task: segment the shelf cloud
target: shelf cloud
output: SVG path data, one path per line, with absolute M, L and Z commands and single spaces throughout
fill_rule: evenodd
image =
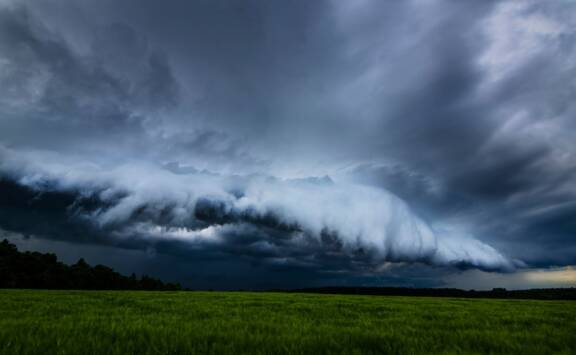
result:
M 72 203 L 61 205 L 62 213 L 96 231 L 120 239 L 137 239 L 139 243 L 146 243 L 148 239 L 174 240 L 201 248 L 219 248 L 237 253 L 260 253 L 259 257 L 296 263 L 319 263 L 318 257 L 330 253 L 358 259 L 368 266 L 375 266 L 388 261 L 403 262 L 415 262 L 462 267 L 473 267 L 490 270 L 510 270 L 514 268 L 513 263 L 489 246 L 473 238 L 436 232 L 426 223 L 414 214 L 404 202 L 384 190 L 365 186 L 333 183 L 330 179 L 299 179 L 283 180 L 266 176 L 225 176 L 207 173 L 177 174 L 162 167 L 137 163 L 106 169 L 93 165 L 67 163 L 62 166 L 62 158 L 57 156 L 45 156 L 41 158 L 32 153 L 19 154 L 4 149 L 0 166 L 5 178 L 27 190 L 22 195 L 25 204 L 33 205 L 44 198 L 43 194 L 68 194 Z M 58 233 L 61 239 L 67 235 L 69 228 L 65 225 Z M 47 204 L 44 208 L 53 210 L 60 207 Z

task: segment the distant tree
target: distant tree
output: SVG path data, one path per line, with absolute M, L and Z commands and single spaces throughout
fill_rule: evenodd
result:
M 82 257 L 76 263 L 70 266 L 59 262 L 55 254 L 46 254 L 35 252 L 19 252 L 15 245 L 4 239 L 0 244 L 0 288 L 13 288 L 80 289 L 103 290 L 182 290 L 181 284 L 166 283 L 154 278 L 145 275 L 139 280 L 133 272 L 129 277 L 122 275 L 111 268 L 103 265 L 90 266 Z
M 385 295 L 404 296 L 451 297 L 478 298 L 503 298 L 526 299 L 540 299 L 551 300 L 555 299 L 572 300 L 576 300 L 576 288 L 559 288 L 539 289 L 517 290 L 507 290 L 504 288 L 495 288 L 490 291 L 479 291 L 471 290 L 467 291 L 451 288 L 412 288 L 390 287 L 323 287 L 321 288 L 312 288 L 289 290 L 283 290 L 287 292 L 337 294 Z
M 90 268 L 89 264 L 82 258 L 81 258 L 77 261 L 78 262 L 71 267 L 82 270 L 83 269 L 85 270 Z

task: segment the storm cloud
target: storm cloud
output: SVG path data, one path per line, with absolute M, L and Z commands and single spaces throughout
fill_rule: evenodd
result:
M 225 263 L 245 262 L 265 270 L 283 270 L 285 276 L 329 280 L 335 274 L 366 282 L 399 273 L 421 285 L 467 268 L 503 272 L 529 267 L 562 267 L 576 264 L 576 225 L 575 86 L 576 16 L 573 2 L 505 1 L 279 1 L 83 1 L 0 1 L 0 229 L 73 244 L 148 251 L 185 260 L 216 260 Z

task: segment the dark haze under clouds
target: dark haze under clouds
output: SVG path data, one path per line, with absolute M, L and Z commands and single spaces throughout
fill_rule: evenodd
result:
M 195 1 L 111 0 L 0 0 L 0 231 L 36 248 L 55 249 L 65 257 L 83 250 L 99 262 L 108 262 L 129 271 L 148 272 L 201 287 L 294 287 L 328 284 L 367 284 L 436 286 L 467 269 L 509 273 L 528 268 L 562 267 L 576 264 L 576 86 L 576 3 L 569 1 L 463 1 L 449 0 L 369 1 L 199 0 Z

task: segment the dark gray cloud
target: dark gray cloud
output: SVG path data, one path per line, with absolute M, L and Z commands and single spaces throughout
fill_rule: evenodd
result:
M 378 279 L 388 283 L 428 285 L 434 277 L 443 277 L 462 267 L 510 271 L 519 266 L 549 267 L 576 264 L 576 189 L 576 161 L 574 140 L 576 20 L 571 2 L 414 0 L 408 1 L 198 1 L 76 1 L 0 1 L 0 159 L 0 171 L 5 197 L 0 210 L 0 228 L 70 243 L 100 244 L 122 249 L 153 250 L 180 265 L 185 259 L 209 260 L 220 275 L 229 263 L 241 263 L 237 270 L 284 270 L 282 280 L 294 280 L 312 270 L 308 279 L 315 285 L 328 281 L 368 283 Z M 266 273 L 261 285 L 275 278 Z M 228 277 L 219 286 L 234 284 Z
M 63 124 L 72 124 L 79 121 L 87 125 L 99 121 L 94 126 L 113 124 L 121 125 L 126 117 L 128 108 L 121 107 L 130 105 L 132 100 L 139 99 L 146 101 L 162 98 L 158 95 L 166 95 L 170 85 L 163 82 L 163 75 L 170 75 L 169 70 L 159 56 L 146 57 L 147 53 L 139 54 L 131 60 L 146 62 L 148 73 L 138 80 L 150 82 L 149 86 L 125 82 L 118 76 L 113 76 L 96 56 L 103 52 L 103 58 L 113 55 L 106 50 L 106 46 L 94 48 L 95 56 L 83 57 L 77 54 L 61 39 L 50 31 L 24 8 L 3 10 L 1 24 L 3 60 L 7 70 L 3 82 L 8 95 L 4 97 L 5 109 L 22 110 L 26 113 L 47 116 L 39 119 L 58 121 Z M 114 38 L 115 32 L 111 30 L 108 38 Z M 119 27 L 129 32 L 129 27 Z M 144 95 L 140 95 L 139 89 L 145 91 Z M 30 100 L 25 103 L 18 100 Z

